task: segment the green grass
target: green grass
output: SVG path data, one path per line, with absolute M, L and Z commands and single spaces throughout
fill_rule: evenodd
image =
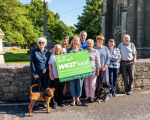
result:
M 6 63 L 29 63 L 30 60 L 30 55 L 27 55 L 26 49 L 21 49 L 20 54 L 18 50 L 10 51 L 5 51 L 5 53 L 10 52 L 14 53 L 12 54 L 4 54 L 4 58 Z M 20 58 L 23 56 L 28 56 L 29 58 Z

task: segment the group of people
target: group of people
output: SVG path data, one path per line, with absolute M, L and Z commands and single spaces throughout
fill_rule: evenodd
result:
M 36 79 L 40 79 L 43 87 L 43 90 L 46 90 L 49 77 L 50 77 L 50 87 L 56 88 L 55 89 L 54 96 L 52 99 L 53 107 L 56 108 L 58 104 L 59 105 L 63 107 L 65 104 L 63 100 L 63 95 L 65 91 L 66 87 L 66 83 L 64 82 L 60 82 L 56 64 L 55 55 L 59 55 L 64 54 L 78 52 L 85 50 L 88 50 L 89 56 L 91 62 L 91 66 L 94 74 L 92 76 L 88 76 L 84 78 L 77 79 L 71 80 L 69 81 L 70 89 L 70 95 L 71 95 L 73 99 L 71 103 L 72 106 L 77 105 L 81 105 L 81 102 L 79 98 L 81 97 L 83 87 L 84 87 L 86 95 L 87 96 L 83 99 L 86 101 L 94 102 L 94 99 L 96 94 L 95 90 L 97 89 L 99 84 L 106 81 L 109 82 L 112 87 L 112 89 L 108 92 L 106 100 L 109 100 L 109 96 L 116 97 L 116 93 L 117 81 L 119 69 L 121 67 L 122 78 L 123 78 L 125 89 L 125 94 L 130 95 L 132 94 L 133 86 L 134 73 L 136 58 L 136 49 L 133 43 L 130 42 L 130 36 L 128 35 L 124 35 L 123 42 L 119 44 L 118 48 L 116 47 L 114 39 L 110 39 L 108 42 L 108 46 L 107 47 L 103 45 L 103 43 L 105 39 L 102 35 L 97 36 L 96 39 L 96 46 L 94 46 L 94 40 L 90 39 L 86 40 L 87 36 L 87 34 L 85 31 L 81 31 L 80 36 L 74 36 L 73 40 L 71 42 L 70 47 L 66 47 L 69 42 L 69 38 L 70 37 L 66 36 L 62 39 L 62 45 L 56 44 L 52 50 L 48 50 L 44 47 L 47 45 L 47 41 L 45 38 L 41 37 L 37 40 L 37 43 L 38 47 L 32 51 L 31 56 L 30 65 L 32 74 L 31 85 L 36 84 L 38 84 Z M 32 92 L 36 92 L 38 91 L 38 87 L 34 87 Z M 128 74 L 129 76 L 129 82 L 128 79 Z

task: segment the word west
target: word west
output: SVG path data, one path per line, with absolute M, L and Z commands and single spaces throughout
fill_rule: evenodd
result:
M 75 62 L 67 63 L 59 65 L 59 69 L 71 68 L 77 66 L 75 65 L 81 66 L 89 64 L 89 61 L 87 60 L 83 62 Z

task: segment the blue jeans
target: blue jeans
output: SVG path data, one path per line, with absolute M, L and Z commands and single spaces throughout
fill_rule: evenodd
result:
M 82 79 L 78 79 L 72 80 L 70 82 L 70 93 L 72 97 L 80 97 L 82 94 L 82 89 L 83 81 L 83 77 Z
M 116 91 L 117 84 L 117 80 L 118 76 L 119 68 L 109 68 L 109 82 L 112 87 L 112 90 L 111 88 L 110 93 L 115 93 Z

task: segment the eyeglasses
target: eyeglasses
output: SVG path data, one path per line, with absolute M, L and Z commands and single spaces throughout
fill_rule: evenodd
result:
M 38 42 L 38 44 L 44 44 L 46 42 Z

